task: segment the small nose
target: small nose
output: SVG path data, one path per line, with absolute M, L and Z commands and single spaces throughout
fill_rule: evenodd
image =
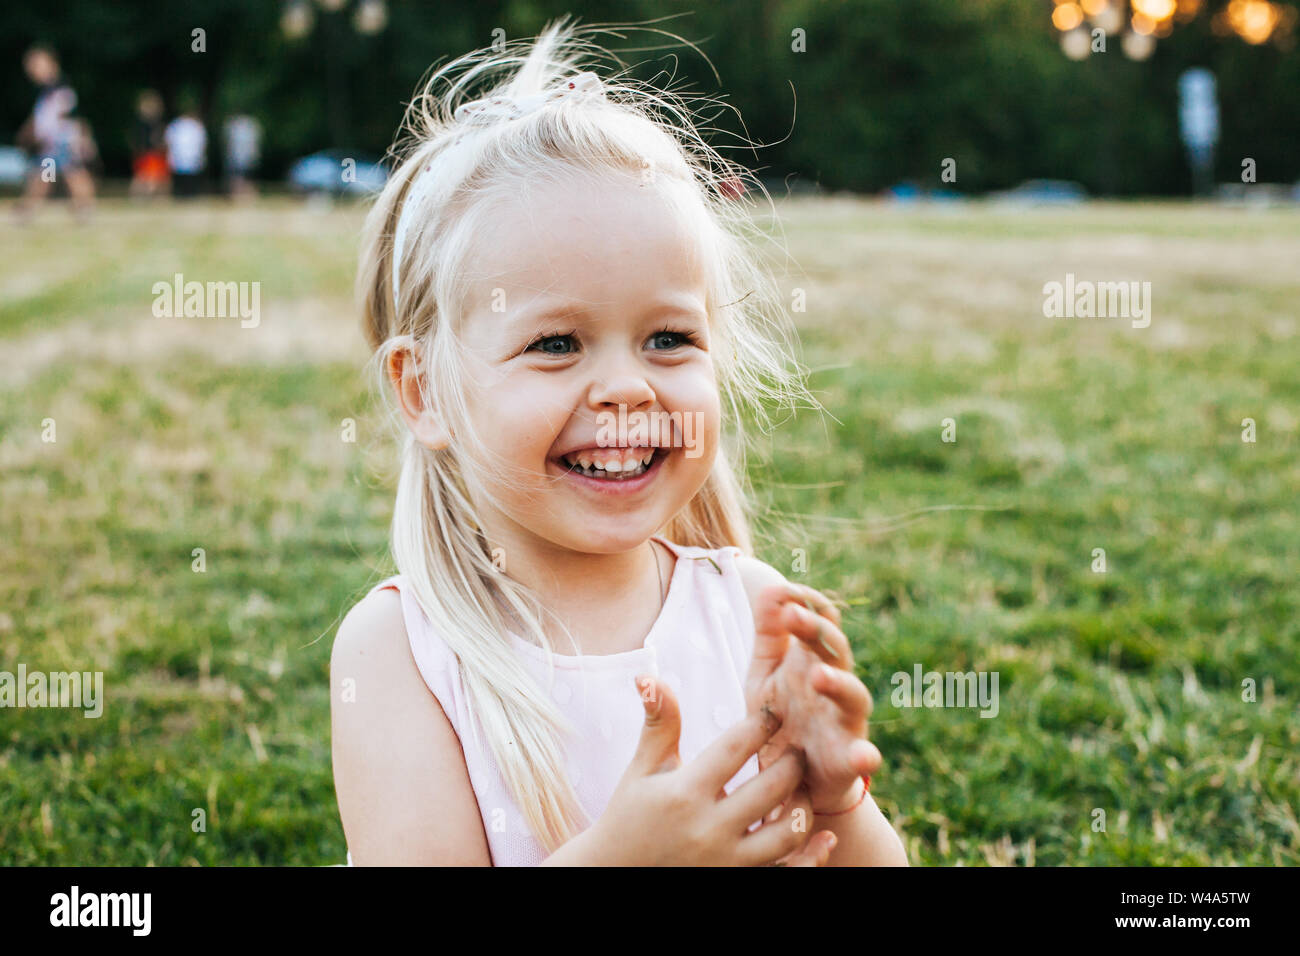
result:
M 642 370 L 632 362 L 606 362 L 601 369 L 595 370 L 595 377 L 588 391 L 588 405 L 597 411 L 613 406 L 627 405 L 630 409 L 653 404 L 657 396 Z

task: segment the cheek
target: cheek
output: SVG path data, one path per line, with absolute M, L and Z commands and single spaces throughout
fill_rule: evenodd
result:
M 680 384 L 677 394 L 678 407 L 690 409 L 697 415 L 699 433 L 711 442 L 716 443 L 721 424 L 721 399 L 715 377 L 711 368 L 690 377 Z
M 466 393 L 466 401 L 474 427 L 475 439 L 479 446 L 516 465 L 534 471 L 544 467 L 544 461 L 568 415 L 570 405 L 565 396 L 528 377 L 498 376 L 490 380 L 482 380 Z
M 678 377 L 660 397 L 663 404 L 670 412 L 683 412 L 689 419 L 689 429 L 686 429 L 687 421 L 682 422 L 685 432 L 682 437 L 687 449 L 683 464 L 705 476 L 711 470 L 719 447 L 721 427 L 721 404 L 716 383 L 710 369 L 693 375 Z

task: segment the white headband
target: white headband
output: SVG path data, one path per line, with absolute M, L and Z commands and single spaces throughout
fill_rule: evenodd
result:
M 604 87 L 599 77 L 593 72 L 579 72 L 557 88 L 523 97 L 495 96 L 462 104 L 455 110 L 454 121 L 470 126 L 489 126 L 498 122 L 521 118 L 560 98 L 569 97 L 604 96 Z M 396 311 L 399 295 L 399 274 L 407 235 L 415 218 L 415 211 L 427 202 L 437 186 L 459 183 L 464 175 L 457 175 L 453 165 L 457 159 L 463 164 L 465 151 L 450 149 L 442 153 L 417 173 L 409 189 L 394 233 L 392 263 L 392 279 L 394 306 Z

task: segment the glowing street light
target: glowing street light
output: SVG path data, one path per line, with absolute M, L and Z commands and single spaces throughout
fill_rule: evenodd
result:
M 1154 51 L 1155 45 L 1155 39 L 1149 34 L 1130 32 L 1124 35 L 1121 40 L 1121 46 L 1125 55 L 1130 59 L 1137 61 L 1142 61 L 1148 59 Z
M 387 22 L 387 10 L 383 0 L 361 0 L 354 17 L 354 25 L 359 33 L 370 35 L 377 33 L 383 30 Z
M 1059 30 L 1066 32 L 1073 30 L 1081 24 L 1084 18 L 1083 11 L 1079 4 L 1074 2 L 1066 2 L 1058 5 L 1053 12 L 1052 17 L 1053 24 Z
M 288 39 L 295 40 L 300 39 L 310 32 L 314 23 L 314 15 L 310 5 L 306 0 L 289 0 L 283 10 L 280 23 L 282 31 Z
M 282 32 L 290 40 L 300 40 L 311 32 L 315 24 L 315 15 L 310 0 L 285 0 L 280 22 Z M 357 32 L 364 35 L 374 35 L 386 28 L 388 16 L 385 0 L 359 0 L 351 23 Z M 316 0 L 316 4 L 328 14 L 337 14 L 347 6 L 347 0 Z
M 1074 29 L 1062 34 L 1061 39 L 1062 50 L 1069 59 L 1079 61 L 1086 59 L 1091 53 L 1091 39 L 1089 33 L 1083 29 Z
M 1294 7 L 1286 7 L 1268 0 L 1232 0 L 1216 18 L 1216 32 L 1225 32 L 1224 25 L 1251 45 L 1261 45 L 1274 36 L 1288 36 L 1296 21 L 1296 11 Z
M 1092 11 L 1085 5 L 1084 9 L 1089 15 L 1090 21 L 1098 28 L 1102 29 L 1105 34 L 1112 35 L 1120 33 L 1125 25 L 1124 11 L 1120 2 L 1112 3 L 1102 0 L 1099 9 Z
M 1066 56 L 1075 60 L 1086 59 L 1090 48 L 1086 49 L 1080 43 L 1098 28 L 1108 36 L 1121 34 L 1121 45 L 1127 57 L 1144 61 L 1153 53 L 1156 39 L 1171 36 L 1175 23 L 1186 23 L 1195 18 L 1204 6 L 1203 0 L 1053 0 L 1052 24 L 1061 33 L 1061 47 Z M 1234 35 L 1252 45 L 1261 45 L 1271 40 L 1281 46 L 1289 45 L 1300 14 L 1294 5 L 1276 0 L 1232 0 L 1212 18 L 1212 29 L 1220 36 Z
M 1131 4 L 1135 14 L 1140 14 L 1152 21 L 1156 22 L 1172 17 L 1176 11 L 1177 7 L 1176 0 L 1131 0 Z

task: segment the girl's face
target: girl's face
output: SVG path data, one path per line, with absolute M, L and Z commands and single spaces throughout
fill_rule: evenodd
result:
M 460 335 L 466 356 L 466 402 L 473 431 L 452 441 L 474 442 L 475 478 L 493 492 L 496 501 L 476 500 L 488 538 L 505 543 L 527 538 L 583 553 L 625 553 L 656 533 L 701 489 L 715 461 L 720 427 L 720 402 L 710 346 L 705 280 L 692 237 L 653 186 L 639 187 L 635 179 L 589 178 L 567 184 L 536 186 L 526 201 L 496 207 L 466 263 L 472 278 Z

